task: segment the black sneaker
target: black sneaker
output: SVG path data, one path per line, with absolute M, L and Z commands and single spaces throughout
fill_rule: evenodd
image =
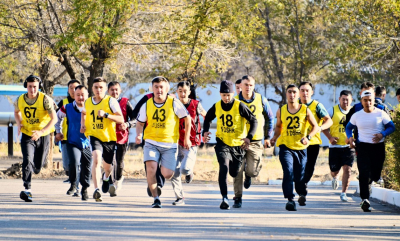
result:
M 366 199 L 364 200 L 360 203 L 361 209 L 365 212 L 371 212 L 372 209 L 371 208 L 369 200 Z
M 183 198 L 179 198 L 172 203 L 172 204 L 178 206 L 186 204 L 185 203 Z
M 223 198 L 223 199 L 220 205 L 220 209 L 224 209 L 226 210 L 230 209 L 230 207 L 229 202 L 227 198 Z
M 152 208 L 162 208 L 161 201 L 159 199 L 155 199 L 153 205 L 152 203 Z
M 81 195 L 81 200 L 83 201 L 87 201 L 89 199 L 88 196 L 87 189 L 86 188 L 82 188 Z
M 93 198 L 94 198 L 96 202 L 101 202 L 102 201 L 101 194 L 99 190 L 100 189 L 96 189 L 93 194 Z
M 25 191 L 21 191 L 20 196 L 20 198 L 26 202 L 30 202 L 34 201 L 32 199 L 32 194 L 29 192 Z
M 102 191 L 103 193 L 107 193 L 109 192 L 110 184 L 110 180 L 111 176 L 110 176 L 108 181 L 106 181 L 103 179 L 102 182 L 103 180 L 102 187 Z M 104 177 L 104 172 L 102 176 L 103 177 Z
M 235 197 L 234 199 L 234 203 L 233 208 L 241 208 L 242 204 L 242 198 L 240 197 Z
M 111 197 L 113 197 L 117 196 L 117 191 L 115 190 L 117 190 L 114 184 L 111 184 L 109 188 L 109 192 Z
M 158 197 L 159 196 L 160 197 L 162 193 L 162 190 L 160 186 L 157 186 Z M 149 187 L 147 187 L 147 193 L 149 197 L 153 197 Z
M 69 177 L 68 179 L 64 180 L 63 183 L 70 183 Z
M 293 201 L 288 201 L 286 205 L 286 210 L 291 211 L 297 211 L 295 202 Z
M 306 197 L 303 195 L 299 195 L 298 202 L 300 206 L 306 206 Z
M 79 190 L 77 189 L 73 195 L 71 196 L 74 197 L 81 197 Z
M 251 185 L 251 177 L 250 177 L 246 175 L 245 174 L 244 187 L 246 189 L 248 189 Z
M 76 186 L 72 184 L 71 185 L 66 194 L 69 195 L 71 195 L 76 192 Z
M 193 173 L 189 175 L 185 175 L 187 176 L 185 178 L 187 184 L 188 182 L 188 184 L 192 182 L 194 175 Z

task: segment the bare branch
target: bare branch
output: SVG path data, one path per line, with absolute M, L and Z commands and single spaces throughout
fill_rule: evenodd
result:
M 85 69 L 90 71 L 91 67 L 84 64 L 80 59 L 75 56 L 73 56 L 74 58 L 78 63 L 80 65 Z

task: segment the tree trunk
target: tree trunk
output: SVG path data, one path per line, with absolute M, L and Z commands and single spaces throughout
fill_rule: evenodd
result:
M 109 57 L 109 53 L 107 48 L 101 47 L 97 44 L 98 45 L 92 45 L 90 49 L 90 51 L 93 57 L 92 63 L 90 67 L 90 74 L 88 78 L 88 84 L 89 96 L 93 96 L 93 93 L 92 89 L 93 85 L 93 80 L 97 77 L 103 77 L 105 64 L 105 60 Z

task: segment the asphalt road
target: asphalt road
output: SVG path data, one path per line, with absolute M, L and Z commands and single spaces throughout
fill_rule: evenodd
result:
M 390 207 L 372 202 L 373 212 L 365 213 L 359 208 L 360 199 L 350 194 L 350 202 L 344 203 L 339 200 L 340 190 L 332 190 L 328 187 L 310 187 L 307 206 L 298 208 L 298 212 L 289 212 L 285 210 L 285 203 L 280 186 L 254 185 L 244 193 L 243 205 L 242 209 L 220 210 L 219 205 L 221 200 L 217 183 L 185 184 L 186 206 L 171 206 L 175 198 L 169 182 L 165 185 L 161 198 L 163 209 L 150 209 L 153 199 L 148 197 L 144 180 L 127 180 L 118 196 L 112 198 L 104 194 L 103 202 L 97 203 L 92 199 L 84 203 L 78 198 L 74 198 L 65 194 L 69 186 L 60 180 L 33 180 L 32 190 L 34 202 L 26 203 L 19 199 L 19 193 L 22 189 L 22 180 L 2 179 L 0 183 L 0 239 L 61 240 L 174 240 L 182 239 L 189 240 L 387 240 L 400 240 L 400 212 Z M 354 193 L 355 187 L 351 187 L 350 193 Z M 232 198 L 232 187 L 228 198 Z M 92 186 L 88 191 L 93 192 Z

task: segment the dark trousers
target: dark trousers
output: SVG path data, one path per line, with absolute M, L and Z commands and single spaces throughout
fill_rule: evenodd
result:
M 307 161 L 307 149 L 301 150 L 294 150 L 290 149 L 284 145 L 279 145 L 279 158 L 282 166 L 283 172 L 283 178 L 282 187 L 285 198 L 292 199 L 294 198 L 293 187 L 293 182 L 295 182 L 295 189 L 298 194 L 306 196 L 307 195 L 306 184 L 304 181 L 304 177 L 305 169 Z
M 50 134 L 45 136 L 40 137 L 39 139 L 35 141 L 31 140 L 31 137 L 25 134 L 22 134 L 21 141 L 21 150 L 23 157 L 22 170 L 22 174 L 23 184 L 26 189 L 30 189 L 31 187 L 32 172 L 38 174 L 43 166 L 46 164 L 46 158 L 48 154 L 50 145 Z
M 115 157 L 113 162 L 114 168 L 114 180 L 119 180 L 122 178 L 124 166 L 124 158 L 128 148 L 128 144 L 129 144 L 128 142 L 124 144 L 118 144 L 117 142 L 116 146 Z
M 90 147 L 84 148 L 86 149 L 81 149 L 72 144 L 67 143 L 67 149 L 69 160 L 69 176 L 71 184 L 75 184 L 77 186 L 80 182 L 84 190 L 90 186 L 91 170 L 92 160 L 92 155 Z
M 313 175 L 315 167 L 316 162 L 319 154 L 320 146 L 318 145 L 309 145 L 307 149 L 307 163 L 305 168 L 304 181 L 306 183 L 308 183 L 311 179 Z
M 357 164 L 359 172 L 359 177 L 360 197 L 363 199 L 369 199 L 369 190 L 368 185 L 373 181 L 377 182 L 380 178 L 382 169 L 383 169 L 383 165 L 385 158 L 385 144 L 381 143 L 375 144 L 365 143 L 357 143 Z

